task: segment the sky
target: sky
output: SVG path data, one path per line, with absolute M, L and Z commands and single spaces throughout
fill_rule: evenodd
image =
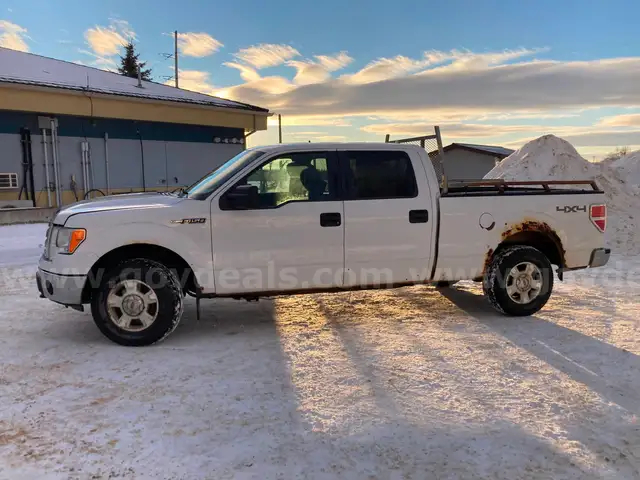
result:
M 173 60 L 162 55 L 174 52 L 173 31 L 179 31 L 179 78 L 181 87 L 257 105 L 282 115 L 283 141 L 383 141 L 387 133 L 393 139 L 431 134 L 435 124 L 440 126 L 444 143 L 461 142 L 518 147 L 529 140 L 550 132 L 569 141 L 589 160 L 599 159 L 620 147 L 640 150 L 640 0 L 539 0 L 531 2 L 512 0 L 459 0 L 435 1 L 325 0 L 316 3 L 286 0 L 227 2 L 200 0 L 103 0 L 97 3 L 77 0 L 0 0 L 0 46 L 7 47 L 106 69 L 116 69 L 123 42 L 133 40 L 141 57 L 151 69 L 154 81 L 173 84 Z M 268 130 L 250 136 L 252 145 L 278 142 L 277 117 L 273 116 Z

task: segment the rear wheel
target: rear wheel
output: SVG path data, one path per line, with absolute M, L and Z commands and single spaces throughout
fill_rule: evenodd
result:
M 525 316 L 532 315 L 542 309 L 550 297 L 553 287 L 553 270 L 548 258 L 536 248 L 528 246 L 510 246 L 498 251 L 493 258 L 484 276 L 483 287 L 485 294 L 494 308 L 502 313 L 512 316 Z
M 159 342 L 172 333 L 181 319 L 183 306 L 182 302 L 183 298 L 179 280 L 175 274 L 162 264 L 145 259 L 132 259 L 121 263 L 105 275 L 97 292 L 92 296 L 91 307 L 94 320 L 101 332 L 108 338 L 116 343 L 126 346 L 144 346 Z

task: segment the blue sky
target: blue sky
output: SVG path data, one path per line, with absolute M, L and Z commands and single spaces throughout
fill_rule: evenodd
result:
M 154 81 L 165 82 L 172 73 L 172 62 L 159 54 L 173 50 L 172 30 L 181 32 L 180 74 L 183 87 L 253 103 L 283 114 L 285 140 L 380 140 L 388 132 L 395 138 L 425 133 L 434 124 L 441 124 L 445 143 L 463 141 L 517 147 L 526 140 L 548 132 L 567 138 L 587 157 L 599 156 L 620 146 L 640 147 L 640 31 L 637 27 L 640 5 L 639 1 L 539 0 L 535 2 L 454 0 L 445 2 L 411 1 L 254 1 L 235 2 L 144 0 L 87 2 L 83 1 L 3 0 L 0 9 L 0 44 L 43 55 L 113 69 L 120 41 L 133 36 L 143 59 L 153 68 Z M 253 137 L 254 144 L 277 141 L 274 127 Z

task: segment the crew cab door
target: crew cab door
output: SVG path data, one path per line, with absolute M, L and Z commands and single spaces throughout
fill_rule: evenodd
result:
M 263 161 L 242 179 L 227 187 L 218 200 L 212 203 L 212 232 L 215 288 L 218 294 L 305 290 L 341 286 L 344 261 L 344 218 L 343 203 L 339 197 L 338 161 L 335 151 L 311 151 L 303 151 L 273 155 Z M 250 185 L 257 189 L 257 202 L 251 209 L 231 209 L 224 197 L 233 195 L 235 188 Z
M 377 149 L 373 146 L 371 150 L 347 150 L 339 152 L 342 171 L 345 182 L 345 268 L 344 285 L 385 285 L 426 280 L 430 278 L 435 230 L 436 214 L 424 167 L 417 155 L 413 158 L 404 149 Z

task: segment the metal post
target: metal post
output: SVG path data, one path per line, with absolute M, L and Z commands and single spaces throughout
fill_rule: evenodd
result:
M 90 178 L 90 190 L 95 188 L 95 177 L 94 172 L 91 155 L 91 145 L 87 140 L 87 152 L 88 166 Z
M 47 193 L 47 197 L 48 207 L 52 207 L 50 187 L 49 164 L 48 161 L 47 142 L 47 138 L 46 129 L 42 127 L 42 139 L 44 159 L 45 181 L 45 186 Z
M 278 114 L 278 123 L 279 139 L 279 143 L 282 144 L 282 127 L 281 116 L 282 115 Z
M 179 80 L 178 59 L 178 33 L 176 29 L 174 32 L 174 63 L 175 83 L 175 87 L 179 89 Z
M 441 136 L 439 125 L 434 127 L 438 147 L 439 155 L 439 159 L 442 171 L 442 188 L 444 194 L 448 191 L 448 187 L 447 178 L 444 165 L 444 153 Z
M 108 142 L 108 134 L 109 133 L 105 132 L 104 137 L 104 141 L 105 163 L 106 186 L 106 194 L 110 196 L 110 184 L 109 165 Z
M 81 159 L 82 179 L 83 197 L 88 192 L 87 183 L 86 157 L 86 142 L 82 140 L 81 145 Z
M 57 134 L 55 120 L 51 118 L 52 144 L 52 159 L 54 167 L 54 176 L 56 196 L 56 204 L 57 208 L 62 206 L 62 199 L 60 189 L 59 166 L 59 162 L 57 146 Z

